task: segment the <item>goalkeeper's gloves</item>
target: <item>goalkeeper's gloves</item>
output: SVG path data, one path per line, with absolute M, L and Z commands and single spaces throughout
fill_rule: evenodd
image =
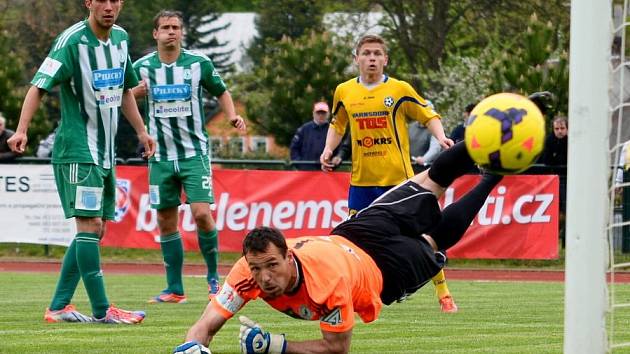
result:
M 535 92 L 528 96 L 529 99 L 537 105 L 541 112 L 545 115 L 552 110 L 553 98 L 553 94 L 548 91 L 541 91 L 539 92 Z
M 241 324 L 240 329 L 239 340 L 241 348 L 241 353 L 254 354 L 264 353 L 265 354 L 283 354 L 286 350 L 287 344 L 284 334 L 280 335 L 272 334 L 263 330 L 257 323 L 244 316 L 239 316 L 239 320 Z
M 190 341 L 176 347 L 173 352 L 173 354 L 211 354 L 211 350 L 196 341 Z

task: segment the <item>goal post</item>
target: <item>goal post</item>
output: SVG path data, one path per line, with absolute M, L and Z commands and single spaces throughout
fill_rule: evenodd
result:
M 606 281 L 607 257 L 607 222 L 611 213 L 608 189 L 610 162 L 608 137 L 610 126 L 609 99 L 608 95 L 609 81 L 609 62 L 612 39 L 612 9 L 611 0 L 571 0 L 570 46 L 569 133 L 567 177 L 565 300 L 564 336 L 564 353 L 585 354 L 603 353 L 607 351 L 606 334 L 607 290 Z

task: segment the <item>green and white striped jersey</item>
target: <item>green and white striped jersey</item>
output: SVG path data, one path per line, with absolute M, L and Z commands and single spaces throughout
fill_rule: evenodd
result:
M 202 88 L 206 89 L 212 95 L 219 96 L 226 91 L 226 86 L 218 73 L 215 69 L 211 60 L 207 56 L 190 50 L 182 49 L 180 55 L 176 61 L 170 64 L 161 63 L 157 52 L 151 53 L 134 62 L 133 66 L 139 78 L 147 83 L 148 91 L 148 96 L 145 102 L 145 123 L 148 127 L 149 134 L 156 140 L 157 146 L 154 159 L 158 161 L 168 161 L 208 154 L 208 136 L 204 125 L 205 119 L 203 104 Z
M 122 101 L 123 90 L 136 86 L 138 82 L 131 66 L 131 62 L 128 52 L 128 36 L 125 30 L 114 24 L 107 43 L 97 39 L 85 19 L 68 28 L 56 38 L 48 55 L 30 83 L 49 92 L 58 84 L 61 89 L 61 121 L 56 135 L 52 157 L 52 163 L 91 163 L 107 168 L 113 168 L 115 156 L 114 138 L 116 134 Z

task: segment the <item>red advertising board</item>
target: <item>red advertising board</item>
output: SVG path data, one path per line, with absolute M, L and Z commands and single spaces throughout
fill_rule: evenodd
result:
M 219 233 L 221 251 L 240 251 L 243 237 L 250 230 L 259 225 L 272 226 L 281 230 L 288 237 L 311 235 L 327 235 L 332 228 L 344 220 L 347 214 L 347 193 L 350 177 L 348 173 L 330 173 L 299 171 L 272 171 L 215 169 L 213 173 L 213 187 L 215 200 L 213 214 Z M 462 241 L 449 251 L 449 258 L 499 258 L 550 259 L 558 257 L 558 180 L 557 176 L 507 176 L 493 191 Z M 119 166 L 117 170 L 118 185 L 117 206 L 117 222 L 108 223 L 106 235 L 102 242 L 104 246 L 159 249 L 159 235 L 156 212 L 149 205 L 147 174 L 147 167 Z M 197 249 L 195 224 L 189 207 L 184 205 L 180 207 L 180 229 L 186 250 Z M 476 182 L 478 176 L 466 176 L 457 180 L 442 199 L 442 203 L 447 205 L 458 198 Z

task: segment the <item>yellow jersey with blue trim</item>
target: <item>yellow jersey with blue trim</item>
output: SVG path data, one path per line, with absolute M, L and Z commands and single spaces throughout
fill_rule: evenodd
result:
M 393 186 L 413 176 L 413 171 L 410 159 L 407 119 L 416 120 L 425 125 L 432 119 L 441 119 L 429 103 L 416 92 L 411 85 L 406 82 L 389 77 L 385 75 L 381 83 L 369 88 L 360 82 L 359 76 L 338 85 L 334 94 L 332 128 L 342 136 L 349 124 L 352 144 L 352 169 L 351 186 Z

